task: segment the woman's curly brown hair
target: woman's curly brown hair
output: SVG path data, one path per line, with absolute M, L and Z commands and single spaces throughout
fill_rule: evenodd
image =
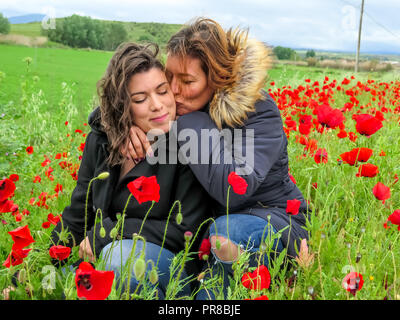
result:
M 124 43 L 119 46 L 111 59 L 104 75 L 97 83 L 97 91 L 99 96 L 101 119 L 101 124 L 108 138 L 110 155 L 106 162 L 111 166 L 123 163 L 123 157 L 120 151 L 120 147 L 129 140 L 129 131 L 134 122 L 131 111 L 131 100 L 128 88 L 129 83 L 132 76 L 138 73 L 147 71 L 153 68 L 157 68 L 164 71 L 164 67 L 158 58 L 159 48 L 157 44 L 152 44 L 144 45 L 132 43 Z

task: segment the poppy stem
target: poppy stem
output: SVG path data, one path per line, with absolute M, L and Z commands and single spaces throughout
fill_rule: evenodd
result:
M 181 214 L 181 204 L 179 200 L 176 200 L 173 204 L 169 212 L 166 223 L 164 232 L 163 239 L 161 246 L 161 248 L 163 248 L 165 242 L 167 229 L 169 222 L 170 217 L 173 209 L 174 209 L 176 203 L 178 203 L 179 207 L 178 215 L 180 212 Z M 159 251 L 161 252 L 159 252 L 156 264 L 156 267 L 158 267 L 158 265 L 161 253 L 162 250 Z
M 138 233 L 138 237 L 140 235 L 143 228 L 143 227 L 148 215 L 155 203 L 155 202 L 153 199 L 151 206 L 148 210 L 142 222 L 141 227 Z

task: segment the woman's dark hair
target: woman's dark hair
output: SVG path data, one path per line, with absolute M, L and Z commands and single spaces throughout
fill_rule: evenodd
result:
M 107 67 L 105 74 L 97 83 L 97 90 L 99 97 L 101 116 L 101 124 L 108 137 L 110 157 L 106 160 L 110 166 L 122 164 L 123 157 L 120 152 L 120 147 L 129 140 L 129 129 L 133 124 L 133 120 L 131 110 L 131 99 L 128 87 L 131 77 L 135 74 L 148 71 L 153 68 L 157 68 L 164 72 L 164 67 L 158 58 L 159 48 L 157 44 L 152 44 L 144 45 L 132 43 L 122 43 L 116 50 Z

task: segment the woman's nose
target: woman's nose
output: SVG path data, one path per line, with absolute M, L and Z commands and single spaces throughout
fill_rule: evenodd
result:
M 153 97 L 152 98 L 152 102 L 150 107 L 151 109 L 151 111 L 158 111 L 162 109 L 163 108 L 163 104 L 161 100 L 161 99 L 156 96 L 155 96 Z
M 178 95 L 180 91 L 180 89 L 177 81 L 176 78 L 173 77 L 170 84 L 171 90 L 174 95 Z

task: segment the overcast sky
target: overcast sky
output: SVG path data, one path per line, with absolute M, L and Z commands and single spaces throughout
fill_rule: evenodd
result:
M 361 0 L 209 0 L 103 0 L 93 1 L 71 0 L 0 0 L 0 11 L 8 17 L 32 13 L 42 13 L 58 17 L 68 16 L 75 13 L 102 19 L 126 21 L 175 23 L 182 24 L 197 16 L 205 16 L 215 19 L 225 28 L 233 26 L 248 27 L 251 35 L 271 45 L 281 45 L 296 48 L 308 48 L 356 52 L 357 37 L 360 13 Z M 361 52 L 390 52 L 400 54 L 400 0 L 365 0 L 365 9 L 361 47 Z

